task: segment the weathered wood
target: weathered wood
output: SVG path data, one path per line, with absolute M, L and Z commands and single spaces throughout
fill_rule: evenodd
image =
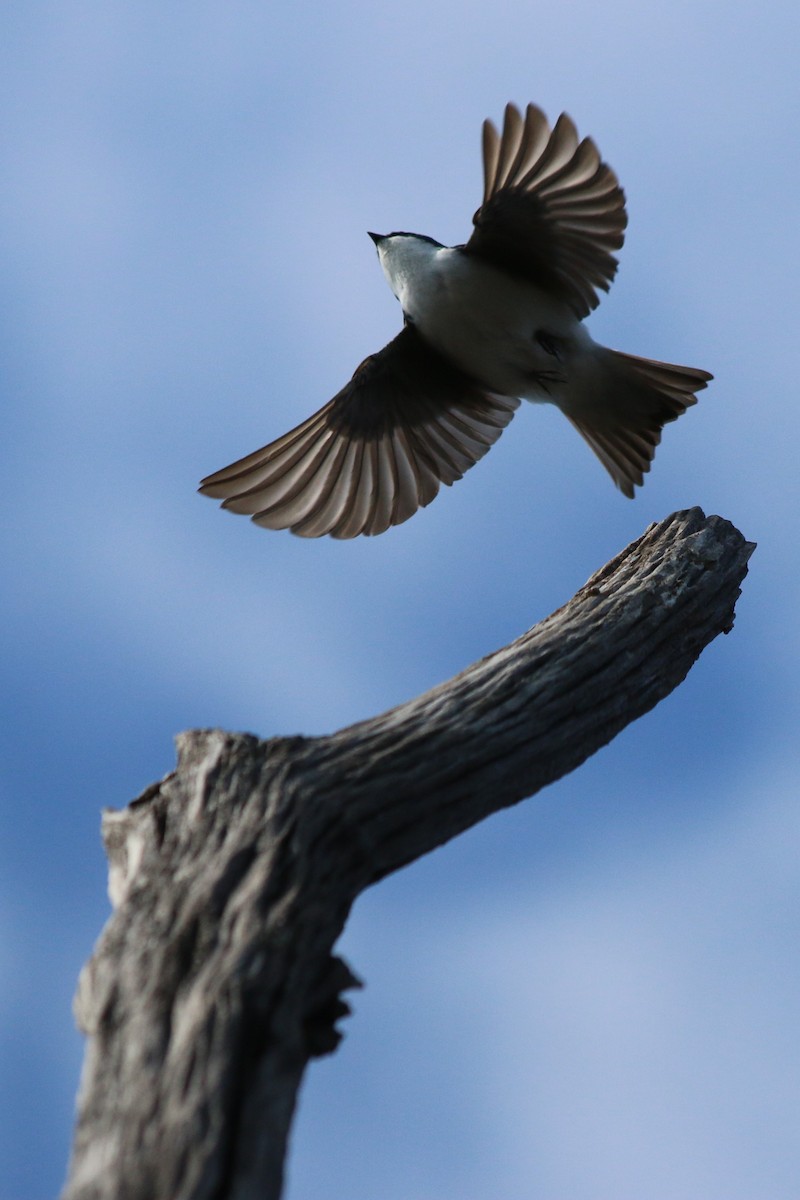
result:
M 734 604 L 753 548 L 730 523 L 692 508 L 653 526 L 590 580 L 569 603 L 514 642 L 412 702 L 326 737 L 258 739 L 248 735 L 198 730 L 180 736 L 178 769 L 121 812 L 106 812 L 103 824 L 114 912 L 81 979 L 75 1010 L 88 1039 L 72 1165 L 63 1200 L 274 1200 L 280 1195 L 285 1147 L 298 1087 L 308 1060 L 336 1048 L 336 1020 L 348 1011 L 340 993 L 358 982 L 331 950 L 360 891 L 498 810 L 521 800 L 574 768 L 677 686 L 707 643 L 733 625 Z

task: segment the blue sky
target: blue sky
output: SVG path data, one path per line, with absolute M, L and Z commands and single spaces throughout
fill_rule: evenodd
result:
M 787 5 L 528 3 L 285 4 L 9 3 L 0 18 L 2 326 L 7 518 L 3 523 L 5 698 L 0 865 L 0 1194 L 9 1200 L 54 1196 L 63 1177 L 82 1050 L 69 1010 L 77 974 L 108 914 L 98 812 L 122 805 L 174 765 L 172 735 L 187 727 L 216 725 L 268 735 L 327 732 L 415 695 L 516 636 L 559 604 L 650 522 L 694 503 L 733 520 L 758 545 L 732 635 L 713 644 L 678 691 L 570 777 L 375 888 L 357 904 L 340 948 L 364 982 L 340 1053 L 309 1070 L 288 1163 L 290 1200 L 472 1200 L 492 1194 L 511 1200 L 797 1200 L 798 1047 L 798 562 L 797 6 Z M 480 197 L 479 126 L 510 100 L 569 112 L 618 171 L 631 217 L 617 281 L 590 322 L 594 337 L 620 349 L 708 368 L 717 377 L 696 408 L 667 431 L 651 477 L 635 502 L 625 501 L 557 411 L 525 405 L 491 455 L 428 509 L 383 537 L 341 544 L 261 531 L 194 494 L 198 478 L 287 430 L 337 392 L 360 360 L 395 334 L 400 318 L 365 230 L 414 229 L 449 243 L 463 240 Z

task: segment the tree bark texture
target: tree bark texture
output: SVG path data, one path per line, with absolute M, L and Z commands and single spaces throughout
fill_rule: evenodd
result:
M 675 688 L 709 641 L 732 628 L 734 608 L 753 548 L 731 524 L 694 508 L 657 523 L 592 577 L 570 602 L 515 641 L 419 698 L 327 737 L 259 738 L 204 729 L 179 736 L 177 769 L 120 812 L 105 812 L 103 826 L 114 911 L 82 975 L 75 1010 L 88 1039 L 66 1200 L 275 1200 L 281 1193 L 285 1150 L 299 1084 L 309 1059 L 332 1051 L 340 1038 L 334 1023 L 349 1010 L 340 995 L 358 982 L 332 950 L 357 895 L 371 884 L 570 771 Z

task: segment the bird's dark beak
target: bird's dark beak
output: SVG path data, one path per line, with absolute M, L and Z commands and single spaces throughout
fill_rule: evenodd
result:
M 370 231 L 368 231 L 368 236 L 372 239 L 377 247 L 384 239 L 385 235 L 381 235 Z

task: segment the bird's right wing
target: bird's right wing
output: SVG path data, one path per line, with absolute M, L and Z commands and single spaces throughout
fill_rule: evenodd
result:
M 276 441 L 202 480 L 200 492 L 223 501 L 223 508 L 250 515 L 255 523 L 271 529 L 286 529 L 310 538 L 327 534 L 340 538 L 377 534 L 403 522 L 434 499 L 442 483 L 450 485 L 486 453 L 512 418 L 520 401 L 486 392 L 430 348 L 410 325 L 382 350 L 364 360 L 344 389 L 312 417 Z
M 473 219 L 475 228 L 464 250 L 529 281 L 568 305 L 581 320 L 598 304 L 597 288 L 607 290 L 618 266 L 613 252 L 622 246 L 627 219 L 624 194 L 612 169 L 602 160 L 591 138 L 580 140 L 570 116 L 562 113 L 552 130 L 542 110 L 529 103 L 524 117 L 514 105 L 508 104 L 501 134 L 488 119 L 483 127 L 484 199 Z

